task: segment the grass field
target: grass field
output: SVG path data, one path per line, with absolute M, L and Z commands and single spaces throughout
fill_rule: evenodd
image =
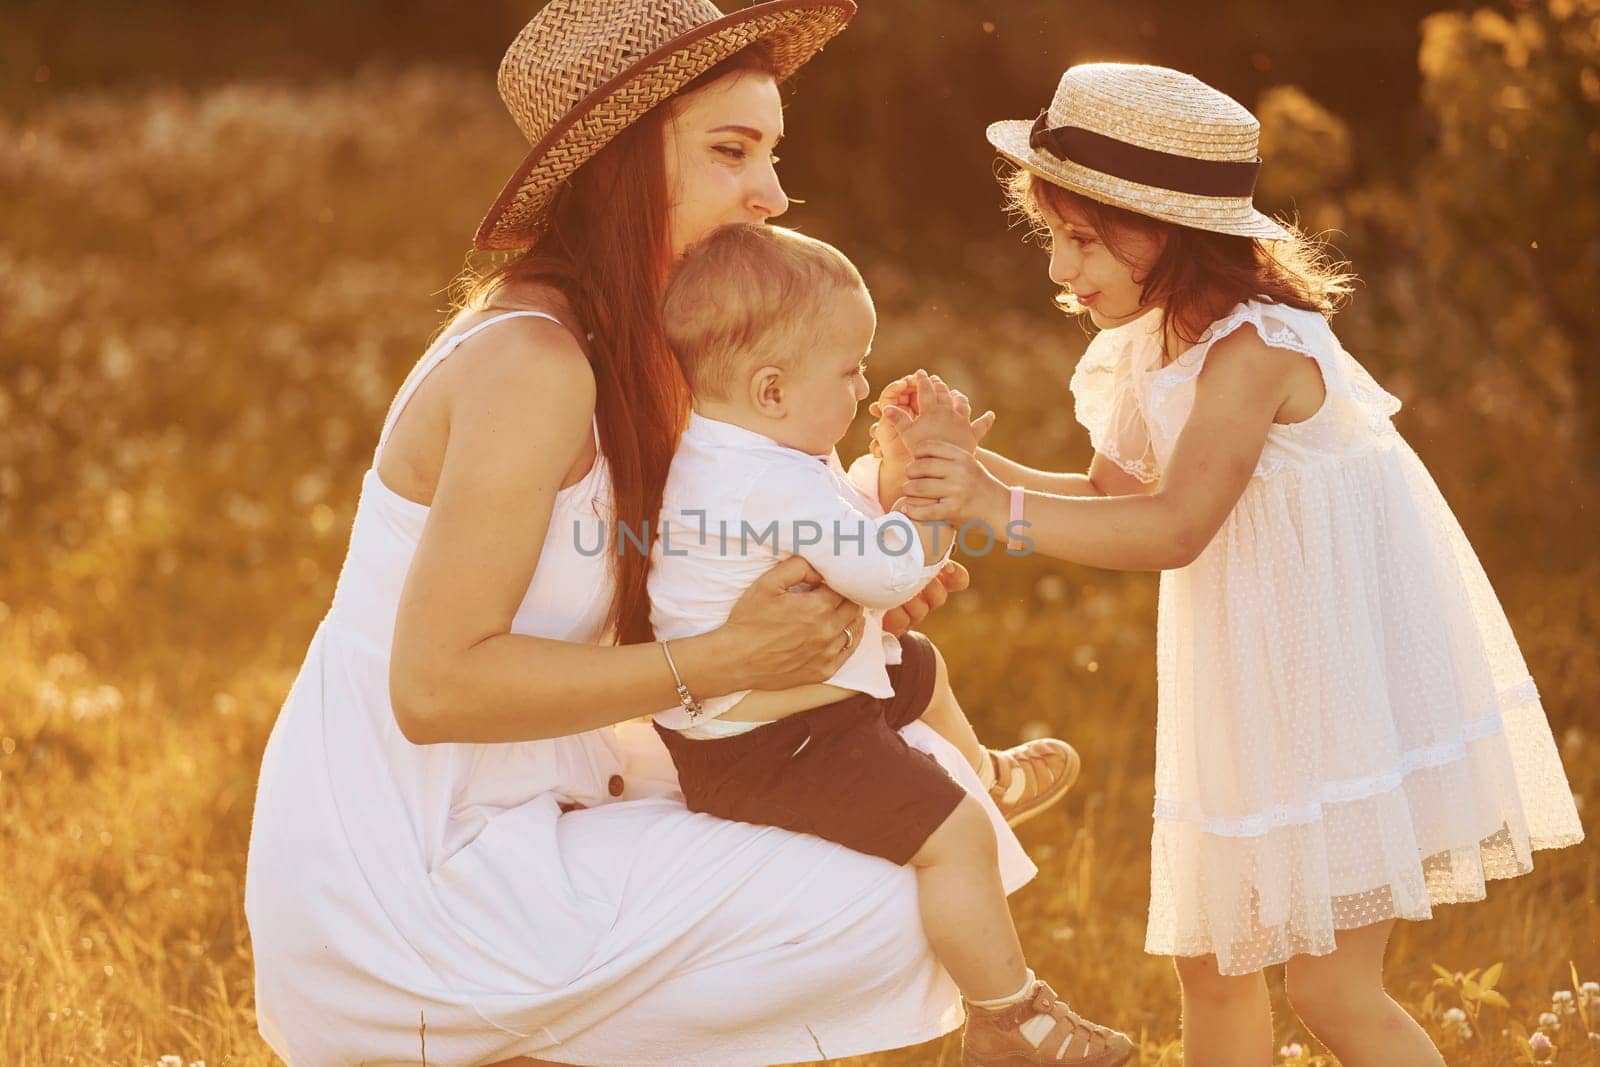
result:
M 482 81 L 423 70 L 297 89 L 241 84 L 192 93 L 72 96 L 0 122 L 0 680 L 0 1064 L 273 1063 L 254 1029 L 250 948 L 241 908 L 244 859 L 258 756 L 305 645 L 331 595 L 362 474 L 389 398 L 434 329 L 478 213 L 519 151 L 514 132 Z M 977 562 L 974 587 L 929 622 L 965 703 L 992 744 L 1044 729 L 1071 738 L 1086 756 L 1085 779 L 1063 807 L 1024 829 L 1041 876 L 1013 900 L 1034 963 L 1084 1010 L 1139 1035 L 1144 1064 L 1178 1063 L 1176 985 L 1169 963 L 1141 954 L 1153 768 L 1155 579 L 1030 561 Z M 1494 377 L 1462 380 L 1428 353 L 1388 342 L 1375 298 L 1351 311 L 1346 342 L 1408 401 L 1401 420 L 1479 548 L 1527 653 L 1587 821 L 1600 809 L 1600 736 L 1591 713 L 1600 684 L 1600 563 L 1590 556 L 1596 483 L 1567 463 L 1570 431 L 1506 400 Z M 1493 887 L 1486 903 L 1445 908 L 1433 923 L 1400 926 L 1390 953 L 1391 990 L 1423 1018 L 1453 1064 L 1497 1066 L 1529 1059 L 1525 1039 L 1560 990 L 1580 989 L 1550 1035 L 1558 1064 L 1600 1063 L 1600 993 L 1582 994 L 1581 980 L 1600 980 L 1600 850 L 1591 844 L 1540 857 L 1533 875 Z M 913 274 L 891 263 L 865 263 L 882 312 L 875 376 L 928 365 L 1001 412 L 995 443 L 1024 461 L 1060 469 L 1083 465 L 1089 448 L 1065 401 L 1064 381 L 1084 337 L 1022 291 L 1044 294 L 1042 256 L 1020 245 L 1000 243 L 973 262 Z M 1326 1063 L 1286 1009 L 1273 975 L 1284 1063 Z M 850 1061 L 870 1065 L 957 1063 L 954 1041 Z M 1502 965 L 1490 996 L 1480 975 L 1435 989 L 1436 965 L 1453 974 Z M 851 249 L 849 235 L 798 213 L 795 220 Z M 1375 291 L 1385 279 L 1380 262 L 1359 264 Z M 1450 1009 L 1470 1012 L 1468 1037 Z

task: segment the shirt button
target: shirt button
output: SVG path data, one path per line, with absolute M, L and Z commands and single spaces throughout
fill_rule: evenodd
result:
M 621 797 L 625 787 L 624 779 L 619 775 L 613 775 L 609 778 L 608 785 L 608 791 L 611 796 L 616 797 Z

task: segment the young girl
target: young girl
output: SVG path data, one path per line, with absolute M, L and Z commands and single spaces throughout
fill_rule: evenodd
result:
M 1259 123 L 1241 105 L 1193 78 L 1165 68 L 1100 63 L 1070 68 L 1039 120 L 995 123 L 988 138 L 1019 170 L 1010 181 L 1013 204 L 1051 232 L 1050 276 L 1099 328 L 1070 384 L 1096 453 L 1087 475 L 1040 473 L 983 450 L 975 457 L 920 438 L 906 404 L 886 403 L 877 433 L 889 462 L 913 455 L 902 510 L 917 520 L 984 521 L 999 530 L 1020 519 L 1035 551 L 1097 567 L 1161 571 L 1156 793 L 1148 951 L 1178 957 L 1187 1065 L 1269 1065 L 1273 1038 L 1262 967 L 1287 961 L 1289 998 L 1304 1022 L 1348 1067 L 1441 1064 L 1425 1032 L 1385 993 L 1380 968 L 1393 921 L 1431 917 L 1433 904 L 1483 899 L 1486 880 L 1528 873 L 1533 850 L 1576 844 L 1583 832 L 1533 681 L 1482 568 L 1429 475 L 1389 421 L 1399 406 L 1340 345 L 1326 321 L 1349 285 L 1307 241 L 1253 209 Z

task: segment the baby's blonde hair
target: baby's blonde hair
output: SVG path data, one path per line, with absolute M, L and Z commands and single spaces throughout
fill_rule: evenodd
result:
M 695 395 L 722 400 L 732 399 L 745 376 L 764 364 L 789 369 L 797 356 L 810 348 L 811 332 L 839 291 L 866 290 L 861 275 L 849 259 L 829 244 L 780 227 L 758 224 L 735 224 L 720 228 L 690 248 L 675 267 L 662 296 L 661 321 L 665 337 Z

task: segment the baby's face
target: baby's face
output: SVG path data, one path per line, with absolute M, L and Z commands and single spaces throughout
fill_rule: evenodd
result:
M 786 446 L 817 455 L 829 453 L 847 432 L 869 390 L 865 370 L 876 327 L 875 309 L 865 289 L 840 290 L 826 305 L 824 316 L 815 326 L 816 344 L 808 351 L 796 354 L 790 373 L 785 374 L 781 386 L 784 413 L 778 438 Z

